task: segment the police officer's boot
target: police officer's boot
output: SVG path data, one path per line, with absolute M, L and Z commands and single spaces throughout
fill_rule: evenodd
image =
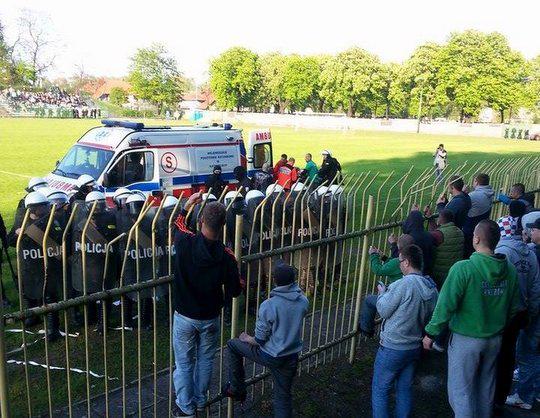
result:
M 26 318 L 24 322 L 25 327 L 30 327 L 34 326 L 40 322 L 40 317 L 36 316 L 31 316 L 33 317 Z M 30 309 L 36 307 L 40 305 L 40 301 L 37 299 L 32 299 L 26 298 L 27 303 L 27 307 Z
M 59 328 L 60 323 L 59 314 L 58 312 L 50 312 L 46 315 L 47 327 L 47 342 L 53 342 L 60 338 L 61 336 Z
M 141 313 L 142 317 L 141 318 L 141 326 L 146 330 L 153 330 L 153 302 L 151 298 L 145 298 L 142 300 Z

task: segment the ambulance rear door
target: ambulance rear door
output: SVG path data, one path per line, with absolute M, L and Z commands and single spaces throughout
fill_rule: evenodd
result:
M 256 171 L 261 170 L 264 164 L 267 163 L 273 168 L 272 139 L 270 129 L 263 129 L 261 130 L 256 130 L 250 131 L 247 153 L 247 163 L 248 175 L 251 176 Z

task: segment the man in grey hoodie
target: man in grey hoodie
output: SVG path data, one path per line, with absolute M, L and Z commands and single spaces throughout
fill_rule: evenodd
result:
M 416 244 L 401 248 L 399 256 L 400 267 L 404 276 L 390 285 L 387 290 L 381 283 L 378 287 L 377 311 L 383 320 L 380 336 L 380 345 L 375 360 L 372 385 L 372 406 L 374 418 L 390 417 L 389 399 L 392 388 L 396 388 L 396 417 L 409 417 L 412 409 L 412 386 L 415 370 L 422 351 L 422 340 L 425 325 L 429 322 L 437 301 L 438 294 L 436 286 L 432 279 L 422 274 L 422 263 L 423 257 L 422 250 Z
M 228 341 L 229 355 L 229 381 L 222 390 L 222 395 L 242 402 L 246 399 L 245 373 L 243 358 L 249 359 L 270 369 L 273 377 L 274 385 L 273 404 L 275 417 L 292 417 L 292 398 L 291 391 L 293 379 L 296 373 L 299 355 L 302 350 L 303 344 L 301 336 L 303 320 L 308 310 L 309 302 L 296 282 L 296 270 L 281 260 L 278 259 L 272 273 L 276 287 L 271 292 L 270 297 L 260 305 L 259 312 L 255 328 L 255 337 L 250 336 L 244 332 L 237 338 Z
M 501 238 L 495 250 L 495 254 L 504 254 L 517 271 L 520 293 L 520 301 L 517 314 L 510 320 L 503 333 L 501 349 L 498 358 L 498 363 L 495 396 L 495 402 L 496 414 L 503 406 L 511 388 L 516 354 L 516 344 L 520 331 L 537 320 L 540 308 L 540 273 L 537 259 L 533 251 L 522 241 L 522 237 L 516 234 L 517 226 L 516 220 L 509 215 L 498 220 Z
M 489 175 L 484 173 L 478 173 L 475 177 L 473 183 L 474 190 L 469 193 L 469 196 L 471 200 L 471 207 L 468 212 L 463 229 L 465 240 L 464 257 L 468 258 L 474 251 L 472 244 L 472 240 L 475 227 L 482 219 L 489 219 L 494 196 L 494 192 L 492 188 L 489 184 L 490 180 Z

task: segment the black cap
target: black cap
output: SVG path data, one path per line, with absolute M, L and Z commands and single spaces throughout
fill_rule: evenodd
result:
M 528 223 L 527 222 L 526 227 L 531 229 L 533 228 L 536 229 L 540 229 L 540 217 L 539 217 L 532 223 Z
M 272 274 L 273 274 L 273 278 L 277 286 L 283 286 L 291 284 L 295 281 L 296 273 L 296 269 L 285 262 L 281 259 L 278 259 L 275 264 Z
M 220 172 L 222 171 L 222 167 L 219 165 L 215 165 L 213 169 L 213 171 L 220 171 Z

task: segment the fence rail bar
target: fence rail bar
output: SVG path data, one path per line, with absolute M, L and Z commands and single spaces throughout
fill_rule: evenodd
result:
M 165 284 L 172 283 L 173 279 L 173 275 L 161 277 L 155 280 L 137 283 L 103 291 L 81 296 L 75 298 L 21 311 L 10 313 L 4 315 L 4 321 L 23 321 L 28 318 L 44 315 L 48 313 L 55 312 L 90 303 L 108 299 L 113 297 L 125 295 L 132 292 L 139 291 Z

